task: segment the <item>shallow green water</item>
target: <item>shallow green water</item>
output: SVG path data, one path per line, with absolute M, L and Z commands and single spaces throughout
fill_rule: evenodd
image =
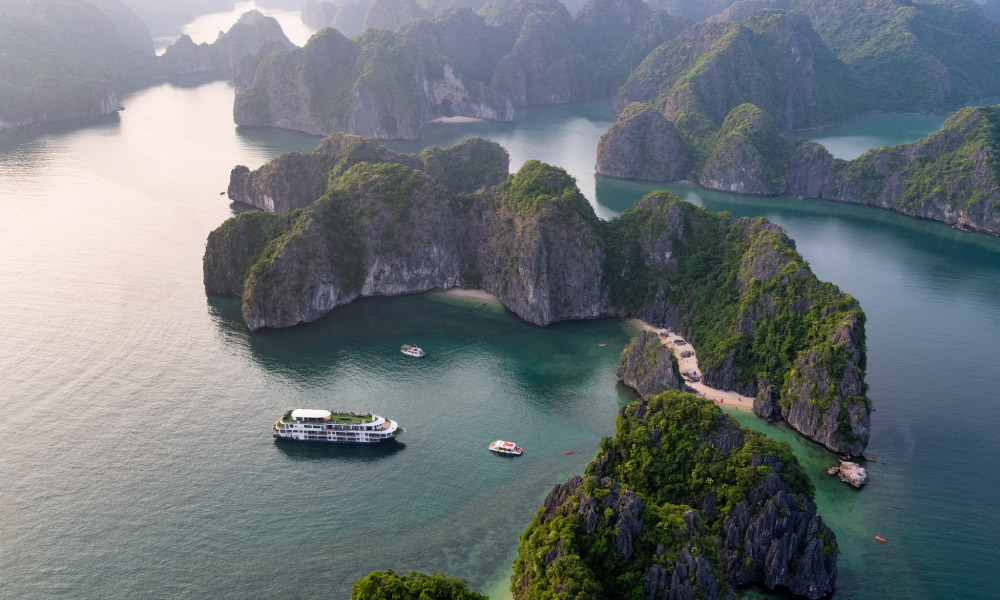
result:
M 600 321 L 535 328 L 490 305 L 435 295 L 360 301 L 308 326 L 248 334 L 239 321 L 236 299 L 206 298 L 200 280 L 205 235 L 236 209 L 220 196 L 234 163 L 258 166 L 281 151 L 311 149 L 317 138 L 271 130 L 246 132 L 231 124 L 232 87 L 222 82 L 191 81 L 154 87 L 126 99 L 126 112 L 101 124 L 0 137 L 0 376 L 4 382 L 0 428 L 0 538 L 0 595 L 13 598 L 347 597 L 351 582 L 373 568 L 438 569 L 467 578 L 476 588 L 502 591 L 519 534 L 550 487 L 583 468 L 629 395 L 613 381 L 618 352 L 630 333 L 623 322 Z M 991 598 L 999 554 L 991 506 L 999 491 L 997 340 L 1000 336 L 1000 241 L 876 210 L 829 203 L 711 194 L 683 184 L 672 190 L 714 210 L 766 216 L 786 226 L 817 273 L 859 297 L 869 316 L 869 378 L 876 407 L 871 448 L 886 464 L 870 465 L 874 483 L 859 493 L 824 476 L 831 456 L 785 430 L 739 414 L 741 420 L 790 442 L 817 482 L 819 509 L 837 533 L 842 548 L 838 598 Z M 651 187 L 593 178 L 593 148 L 609 117 L 605 103 L 519 112 L 523 124 L 470 124 L 511 147 L 515 165 L 533 155 L 568 168 L 606 216 L 621 211 Z M 352 449 L 277 444 L 268 429 L 283 410 L 293 406 L 374 409 L 398 420 L 408 429 L 400 445 Z M 496 438 L 514 439 L 527 450 L 519 460 L 492 456 L 485 446 Z M 467 124 L 430 129 L 431 143 L 466 135 Z M 406 359 L 397 350 L 403 342 L 417 342 L 429 352 L 424 360 Z

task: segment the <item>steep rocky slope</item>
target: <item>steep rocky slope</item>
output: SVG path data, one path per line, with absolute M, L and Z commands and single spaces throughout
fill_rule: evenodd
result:
M 671 121 L 648 105 L 640 103 L 632 103 L 621 112 L 617 121 L 599 140 L 595 170 L 602 175 L 616 178 L 652 181 L 672 181 L 684 179 L 691 172 L 694 160 L 687 142 Z
M 287 153 L 252 171 L 241 165 L 233 168 L 227 193 L 230 199 L 268 211 L 280 213 L 308 206 L 324 193 L 330 179 L 338 177 L 353 165 L 363 162 L 376 163 L 392 163 L 425 171 L 453 193 L 471 193 L 480 188 L 500 184 L 508 177 L 509 158 L 506 152 L 495 143 L 476 138 L 466 140 L 449 149 L 427 148 L 418 156 L 393 152 L 371 140 L 346 134 L 336 134 L 323 139 L 311 154 Z
M 271 126 L 324 134 L 344 132 L 380 139 L 414 139 L 423 123 L 442 116 L 464 116 L 511 121 L 514 107 L 541 104 L 558 104 L 609 96 L 650 50 L 679 33 L 687 22 L 661 12 L 654 12 L 639 0 L 590 0 L 575 20 L 558 0 L 495 0 L 482 8 L 480 17 L 468 8 L 452 9 L 434 17 L 411 19 L 422 14 L 405 7 L 385 12 L 388 1 L 374 3 L 367 14 L 384 13 L 385 27 L 398 32 L 371 29 L 352 41 L 333 31 L 323 31 L 300 50 L 261 59 L 254 73 L 241 73 L 241 79 L 253 83 L 238 93 L 234 113 L 237 123 L 250 126 Z M 312 19 L 328 19 L 331 11 L 319 4 L 308 7 Z
M 652 193 L 616 220 L 601 222 L 565 171 L 533 161 L 498 185 L 493 185 L 506 165 L 506 152 L 491 142 L 468 142 L 450 150 L 433 149 L 418 157 L 394 154 L 347 135 L 326 140 L 315 155 L 288 155 L 255 172 L 233 170 L 232 195 L 288 211 L 276 217 L 250 213 L 235 217 L 210 235 L 203 265 L 207 290 L 242 295 L 244 320 L 251 329 L 288 326 L 317 319 L 338 305 L 362 296 L 419 292 L 435 287 L 475 286 L 496 295 L 505 306 L 525 320 L 542 325 L 561 320 L 616 316 L 637 317 L 681 331 L 697 348 L 706 382 L 757 397 L 758 413 L 773 419 L 784 418 L 806 435 L 838 451 L 857 454 L 867 442 L 869 405 L 864 382 L 864 315 L 854 300 L 833 286 L 818 281 L 780 228 L 761 220 L 729 220 L 680 201 L 665 192 Z M 302 208 L 306 197 L 322 194 L 322 198 Z
M 1000 106 L 964 108 L 952 114 L 941 129 L 924 139 L 910 144 L 875 149 L 852 161 L 836 160 L 821 146 L 803 142 L 794 149 L 787 177 L 787 193 L 885 208 L 913 216 L 940 221 L 964 229 L 1000 235 Z
M 691 27 L 679 36 L 657 48 L 637 67 L 615 97 L 615 106 L 620 109 L 632 102 L 647 102 L 680 127 L 700 134 L 720 125 L 731 110 L 742 103 L 755 104 L 770 114 L 784 127 L 800 127 L 831 122 L 853 115 L 859 110 L 859 79 L 830 52 L 803 15 L 764 10 L 755 12 L 740 23 L 702 23 Z
M 255 56 L 292 47 L 275 20 L 255 11 L 245 13 L 231 29 L 212 44 L 196 45 L 185 35 L 161 56 L 154 56 L 144 45 L 149 33 L 123 3 L 113 0 L 107 0 L 99 4 L 114 16 L 114 21 L 92 4 L 79 0 L 10 0 L 0 6 L 0 79 L 0 131 L 62 120 L 99 117 L 116 113 L 121 107 L 119 99 L 124 93 L 174 75 L 232 69 L 244 63 L 243 73 L 258 60 Z
M 837 160 L 820 145 L 783 136 L 771 119 L 757 107 L 746 105 L 734 109 L 721 129 L 705 140 L 708 157 L 691 161 L 689 152 L 661 131 L 671 131 L 656 114 L 644 118 L 658 127 L 633 125 L 634 117 L 622 118 L 605 136 L 598 148 L 597 171 L 605 175 L 633 179 L 675 180 L 690 177 L 706 188 L 749 194 L 790 194 L 880 207 L 913 216 L 939 221 L 962 229 L 1000 235 L 1000 107 L 968 107 L 951 115 L 941 130 L 915 143 L 874 149 L 852 161 Z M 689 171 L 676 170 L 677 164 L 693 164 Z M 653 110 L 646 107 L 642 111 L 649 116 Z M 634 107 L 629 114 L 641 112 Z
M 520 540 L 511 587 L 515 598 L 702 598 L 713 599 L 734 598 L 734 588 L 751 582 L 815 599 L 831 593 L 836 579 L 838 549 L 834 533 L 825 525 L 812 501 L 813 486 L 786 444 L 773 442 L 758 432 L 742 428 L 708 401 L 676 392 L 667 392 L 625 406 L 615 425 L 615 437 L 604 439 L 584 478 L 577 476 L 553 489 Z
M 183 35 L 165 51 L 161 59 L 161 68 L 171 75 L 181 75 L 219 70 L 232 71 L 244 57 L 254 57 L 264 48 L 267 54 L 294 48 L 275 19 L 264 15 L 255 9 L 243 14 L 235 24 L 225 33 L 220 32 L 218 39 L 212 43 L 195 44 L 189 36 Z
M 512 120 L 513 106 L 508 100 L 491 91 L 484 83 L 473 80 L 458 67 L 462 57 L 455 58 L 447 46 L 426 43 L 435 39 L 446 39 L 468 44 L 473 42 L 471 25 L 479 18 L 466 11 L 457 11 L 430 26 L 438 32 L 436 36 L 425 35 L 423 25 L 410 36 L 407 29 L 398 34 L 382 30 L 371 30 L 354 40 L 349 40 L 333 29 L 326 29 L 311 38 L 304 48 L 268 56 L 258 66 L 251 86 L 238 93 L 233 116 L 239 125 L 273 126 L 319 134 L 344 132 L 384 139 L 415 139 L 421 126 L 434 118 L 454 115 L 502 120 Z
M 660 341 L 657 334 L 647 331 L 641 331 L 630 342 L 622 352 L 617 376 L 618 380 L 635 391 L 641 396 L 655 395 L 668 390 L 683 390 L 684 386 L 679 376 L 677 363 L 672 353 Z
M 0 93 L 0 131 L 60 120 L 84 118 L 114 114 L 120 107 L 119 98 L 123 91 L 147 82 L 153 70 L 152 57 L 145 51 L 136 48 L 122 36 L 117 26 L 97 7 L 81 0 L 44 1 L 10 0 L 0 5 Z
M 153 54 L 154 48 L 154 42 L 148 26 L 121 0 L 87 0 L 92 4 L 98 7 L 113 23 L 121 36 L 128 44 L 146 54 Z

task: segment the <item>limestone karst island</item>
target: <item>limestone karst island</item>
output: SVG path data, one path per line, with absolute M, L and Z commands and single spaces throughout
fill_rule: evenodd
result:
M 1000 491 L 1000 403 L 1000 47 L 999 0 L 0 0 L 0 329 L 4 537 L 0 595 L 12 598 L 333 598 L 356 600 L 521 600 L 992 599 L 1000 554 L 989 510 Z

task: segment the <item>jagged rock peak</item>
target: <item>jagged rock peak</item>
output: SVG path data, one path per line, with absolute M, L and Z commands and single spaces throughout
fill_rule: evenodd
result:
M 602 137 L 598 145 L 596 170 L 599 174 L 617 178 L 650 181 L 675 181 L 685 178 L 691 168 L 690 150 L 686 142 L 673 124 L 663 115 L 645 103 L 632 103 L 623 110 L 618 120 Z

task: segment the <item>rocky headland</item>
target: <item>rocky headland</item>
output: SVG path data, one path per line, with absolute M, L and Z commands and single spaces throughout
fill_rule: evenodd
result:
M 195 44 L 189 36 L 183 35 L 165 51 L 161 59 L 161 68 L 171 75 L 181 75 L 221 70 L 231 72 L 244 57 L 254 57 L 263 50 L 267 54 L 291 49 L 295 47 L 288 39 L 275 19 L 264 15 L 255 9 L 243 14 L 235 24 L 226 32 L 221 32 L 217 40 L 211 43 Z
M 80 0 L 12 0 L 0 6 L 0 54 L 9 58 L 0 62 L 0 132 L 52 122 L 113 115 L 122 108 L 120 100 L 123 94 L 171 76 L 221 70 L 231 71 L 242 60 L 292 47 L 276 22 L 254 10 L 246 14 L 213 44 L 196 45 L 185 35 L 162 56 L 154 56 L 151 51 L 152 41 L 148 31 L 126 5 L 116 0 L 103 0 L 94 4 Z
M 761 433 L 742 428 L 709 401 L 678 392 L 667 392 L 629 404 L 617 419 L 614 438 L 605 438 L 583 477 L 576 476 L 553 489 L 520 540 L 511 586 L 515 598 L 560 597 L 568 592 L 575 598 L 687 598 L 730 599 L 737 587 L 753 582 L 770 589 L 780 588 L 806 598 L 821 598 L 832 592 L 836 581 L 838 549 L 835 536 L 815 510 L 812 484 L 786 444 L 773 442 Z
M 367 29 L 353 40 L 332 29 L 320 31 L 304 48 L 265 57 L 239 78 L 250 83 L 239 91 L 233 112 L 237 124 L 251 126 L 270 126 L 321 134 L 344 132 L 377 139 L 415 139 L 422 125 L 439 117 L 462 116 L 509 122 L 516 107 L 587 100 L 610 96 L 628 74 L 655 46 L 679 33 L 688 22 L 651 9 L 639 0 L 591 0 L 574 19 L 558 0 L 496 0 L 484 6 L 478 14 L 467 7 L 452 9 L 431 18 L 412 2 L 379 0 L 368 9 L 366 29 L 378 15 L 387 20 L 382 29 Z M 331 9 L 316 5 L 308 10 L 318 18 L 328 18 Z
M 335 307 L 365 296 L 402 294 L 458 286 L 486 290 L 522 319 L 541 325 L 568 319 L 633 316 L 680 332 L 697 347 L 705 382 L 755 398 L 755 412 L 771 419 L 785 418 L 794 428 L 834 450 L 854 455 L 867 443 L 870 406 L 864 382 L 864 315 L 854 298 L 816 279 L 780 228 L 761 219 L 737 221 L 699 209 L 665 192 L 653 192 L 617 219 L 602 222 L 565 171 L 531 160 L 514 176 L 506 177 L 507 153 L 494 143 L 474 139 L 448 150 L 430 149 L 418 156 L 397 155 L 356 137 L 337 135 L 323 141 L 314 155 L 286 155 L 254 172 L 238 167 L 231 177 L 231 196 L 283 213 L 251 212 L 232 218 L 209 236 L 203 266 L 207 291 L 241 296 L 243 317 L 249 328 L 284 327 L 318 319 Z
M 898 146 L 876 148 L 851 161 L 836 159 L 822 146 L 783 135 L 767 114 L 751 104 L 736 107 L 710 141 L 708 155 L 700 164 L 683 173 L 667 173 L 675 164 L 697 164 L 699 160 L 676 140 L 677 136 L 661 122 L 657 128 L 642 127 L 634 118 L 622 118 L 605 134 L 598 149 L 597 171 L 608 176 L 635 179 L 675 180 L 690 179 L 709 189 L 760 195 L 788 194 L 884 208 L 912 216 L 939 221 L 961 229 L 1000 235 L 1000 107 L 969 107 L 952 114 L 941 129 L 922 140 Z M 652 109 L 646 106 L 640 110 L 648 114 Z
M 621 116 L 599 142 L 596 171 L 609 177 L 657 181 L 692 180 L 709 189 L 757 195 L 790 194 L 880 207 L 970 230 L 1000 234 L 995 107 L 965 108 L 953 114 L 942 130 L 913 144 L 876 149 L 853 161 L 835 160 L 823 147 L 796 139 L 788 129 L 841 120 L 864 110 L 931 110 L 1000 91 L 997 73 L 965 68 L 961 53 L 1000 57 L 1000 26 L 985 19 L 976 9 L 952 4 L 909 4 L 897 0 L 857 1 L 776 0 L 734 3 L 723 15 L 693 26 L 653 51 L 630 76 L 614 99 Z M 944 45 L 954 25 L 984 44 L 982 52 L 967 46 L 968 39 Z M 897 52 L 899 39 L 924 41 L 913 53 Z M 838 25 L 846 21 L 857 24 L 849 31 Z M 902 96 L 887 88 L 914 90 Z M 916 68 L 930 61 L 940 68 Z M 796 9 L 791 13 L 761 6 Z

